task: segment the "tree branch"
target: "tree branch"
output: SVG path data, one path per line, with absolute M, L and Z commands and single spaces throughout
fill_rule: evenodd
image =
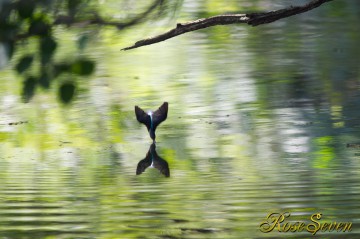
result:
M 290 6 L 290 7 L 274 11 L 260 13 L 240 14 L 234 14 L 220 15 L 207 18 L 204 18 L 189 22 L 185 23 L 178 23 L 175 28 L 168 31 L 162 34 L 152 37 L 138 41 L 133 45 L 129 47 L 124 48 L 121 50 L 128 50 L 140 47 L 157 43 L 183 34 L 189 32 L 218 25 L 225 25 L 239 23 L 244 23 L 252 26 L 256 26 L 273 22 L 283 18 L 306 12 L 318 7 L 323 4 L 333 0 L 314 0 L 303 6 Z

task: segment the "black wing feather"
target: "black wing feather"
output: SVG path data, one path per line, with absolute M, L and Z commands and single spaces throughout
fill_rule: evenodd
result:
M 143 125 L 147 125 L 146 126 L 149 131 L 151 124 L 151 120 L 150 116 L 143 111 L 140 107 L 136 106 L 135 107 L 135 111 L 136 117 L 139 122 L 145 124 Z
M 162 122 L 166 120 L 168 112 L 168 102 L 164 102 L 155 112 L 154 111 L 152 115 L 154 130 L 155 130 L 158 125 Z

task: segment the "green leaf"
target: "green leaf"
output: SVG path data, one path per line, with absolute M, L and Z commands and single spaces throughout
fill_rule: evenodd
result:
M 82 1 L 80 0 L 67 0 L 67 5 L 69 12 L 71 12 L 75 11 L 77 7 L 81 4 Z
M 50 36 L 46 36 L 48 37 L 42 37 L 40 41 L 40 48 L 41 60 L 42 64 L 45 64 L 50 61 L 57 47 L 57 42 Z
M 14 41 L 14 39 L 18 33 L 20 26 L 21 22 L 9 23 L 11 22 L 5 22 L 8 20 L 3 21 L 2 22 L 0 18 L 0 41 L 4 42 L 5 41 Z
M 51 80 L 49 76 L 46 72 L 42 72 L 44 73 L 40 76 L 39 81 L 40 86 L 44 89 L 49 89 L 50 87 L 50 80 Z
M 95 68 L 95 64 L 93 61 L 85 59 L 81 59 L 72 64 L 71 69 L 72 72 L 79 75 L 83 76 L 87 76 L 92 74 Z
M 54 75 L 53 73 L 54 77 L 55 78 L 62 74 L 63 73 L 70 72 L 71 68 L 71 65 L 70 64 L 62 63 L 56 63 L 58 64 L 54 64 L 54 70 L 53 68 Z
M 45 36 L 49 34 L 51 29 L 50 25 L 46 23 L 43 19 L 39 18 L 40 19 L 34 19 L 30 24 L 29 30 L 29 34 L 34 35 Z
M 16 71 L 20 74 L 21 74 L 28 69 L 31 65 L 33 61 L 34 57 L 31 55 L 27 55 L 20 59 L 21 60 L 17 63 L 16 67 Z
M 32 0 L 20 0 L 17 5 L 17 10 L 20 17 L 24 19 L 32 17 L 35 7 L 35 2 Z
M 66 104 L 70 102 L 73 99 L 75 92 L 76 87 L 75 86 L 72 82 L 67 82 L 60 86 L 59 91 L 59 96 L 62 102 Z
M 29 77 L 23 82 L 23 86 L 22 97 L 24 102 L 27 103 L 29 102 L 34 95 L 36 87 L 37 82 L 35 78 L 33 77 Z

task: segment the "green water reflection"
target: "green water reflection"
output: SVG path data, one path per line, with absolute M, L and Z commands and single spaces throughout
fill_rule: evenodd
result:
M 53 88 L 46 92 L 39 90 L 30 103 L 23 104 L 20 97 L 21 82 L 14 73 L 10 65 L 0 73 L 0 236 L 4 238 L 283 238 L 312 238 L 308 232 L 296 233 L 261 233 L 259 226 L 270 212 L 291 212 L 293 221 L 305 221 L 314 213 L 322 213 L 324 221 L 353 222 L 352 232 L 319 232 L 314 238 L 355 238 L 360 236 L 360 178 L 359 147 L 347 147 L 347 144 L 359 143 L 360 93 L 359 49 L 358 1 L 334 2 L 311 12 L 258 28 L 243 26 L 223 26 L 192 33 L 155 45 L 125 52 L 120 49 L 143 37 L 148 26 L 134 28 L 126 39 L 120 39 L 114 29 L 102 29 L 101 34 L 84 53 L 96 61 L 96 74 L 79 83 L 74 102 L 65 108 L 54 96 L 56 92 Z M 168 164 L 170 178 L 156 168 L 147 167 L 142 174 L 136 175 L 141 160 L 147 157 L 152 142 L 145 128 L 135 120 L 134 106 L 139 105 L 152 110 L 165 101 L 169 102 L 169 116 L 157 129 L 156 155 Z M 184 0 L 184 7 L 178 18 L 193 19 L 204 14 L 202 8 L 217 15 L 218 1 L 200 1 L 198 5 Z M 69 42 L 68 46 L 61 45 L 57 57 L 64 57 L 74 46 Z M 69 35 L 77 33 L 59 29 L 56 36 L 70 42 Z M 236 10 L 238 4 L 225 5 Z M 164 26 L 156 30 L 162 33 Z

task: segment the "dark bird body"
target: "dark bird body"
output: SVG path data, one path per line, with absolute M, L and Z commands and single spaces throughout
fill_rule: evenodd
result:
M 155 132 L 158 125 L 162 122 L 166 120 L 168 111 L 168 104 L 169 103 L 165 102 L 155 111 L 143 112 L 145 111 L 140 108 L 141 107 L 135 106 L 135 111 L 136 117 L 139 122 L 144 124 L 147 128 L 150 136 L 152 139 L 154 143 L 155 141 L 156 136 Z

